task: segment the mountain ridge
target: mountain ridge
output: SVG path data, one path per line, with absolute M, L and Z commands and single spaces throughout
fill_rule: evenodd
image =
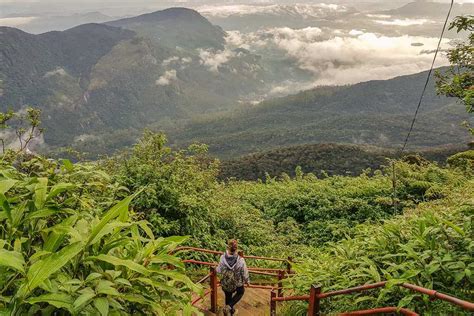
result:
M 321 87 L 285 97 L 266 101 L 252 107 L 248 106 L 216 119 L 211 118 L 200 122 L 192 122 L 185 128 L 171 132 L 172 142 L 180 146 L 196 141 L 208 144 L 212 153 L 224 158 L 239 156 L 257 151 L 298 144 L 336 142 L 375 145 L 385 147 L 395 147 L 400 144 L 409 127 L 427 71 L 412 75 L 402 76 L 387 80 L 375 80 L 348 86 L 332 87 Z M 464 108 L 453 99 L 437 96 L 434 87 L 430 86 L 427 91 L 421 112 L 410 143 L 416 148 L 452 144 L 467 143 L 470 138 L 466 129 L 460 126 L 461 122 L 470 119 Z

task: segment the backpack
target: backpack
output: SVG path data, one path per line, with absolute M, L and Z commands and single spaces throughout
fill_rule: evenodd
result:
M 238 282 L 238 277 L 236 271 L 227 268 L 223 271 L 221 279 L 221 286 L 223 290 L 223 291 L 232 293 L 236 291 Z

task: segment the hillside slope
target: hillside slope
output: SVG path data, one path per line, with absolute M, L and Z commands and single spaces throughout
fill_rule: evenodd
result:
M 355 176 L 361 174 L 365 169 L 380 170 L 382 166 L 387 165 L 388 159 L 397 157 L 397 150 L 364 145 L 342 144 L 311 144 L 286 147 L 243 156 L 239 158 L 221 161 L 220 179 L 224 180 L 231 178 L 242 180 L 250 180 L 265 179 L 267 174 L 271 177 L 277 177 L 285 173 L 292 177 L 296 175 L 296 168 L 300 166 L 303 173 L 312 173 L 320 177 L 324 172 L 328 175 L 351 175 Z M 467 148 L 465 147 L 447 147 L 445 148 L 436 148 L 415 152 L 428 160 L 444 163 L 448 157 Z M 408 156 L 416 153 L 407 153 Z
M 176 120 L 188 119 L 198 113 L 210 113 L 231 107 L 243 96 L 254 93 L 261 85 L 258 57 L 244 51 L 228 56 L 226 65 L 213 64 L 213 60 L 225 53 L 222 49 L 225 33 L 218 27 L 213 25 L 195 11 L 182 8 L 175 8 L 103 24 L 86 24 L 61 32 L 50 32 L 38 35 L 29 34 L 14 28 L 0 27 L 0 109 L 22 110 L 29 104 L 41 108 L 44 114 L 43 121 L 46 128 L 45 140 L 48 145 L 55 147 L 74 145 L 79 147 L 86 142 L 106 153 L 133 143 L 144 127 L 154 124 L 165 126 L 172 124 Z
M 180 145 L 197 141 L 209 144 L 211 152 L 225 158 L 290 145 L 314 143 L 346 143 L 375 145 L 385 147 L 395 147 L 401 144 L 408 130 L 427 72 L 413 75 L 403 76 L 388 80 L 370 81 L 350 86 L 332 87 L 323 87 L 305 91 L 295 95 L 263 102 L 255 106 L 248 106 L 223 117 L 205 119 L 190 123 L 186 128 L 170 132 L 174 143 Z M 469 119 L 469 115 L 465 113 L 465 109 L 453 99 L 437 96 L 432 80 L 422 106 L 410 143 L 415 148 L 456 144 L 463 145 L 471 138 L 466 129 L 460 125 L 462 121 Z

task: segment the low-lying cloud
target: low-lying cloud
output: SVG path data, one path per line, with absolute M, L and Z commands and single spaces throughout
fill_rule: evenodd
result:
M 434 23 L 434 22 L 427 19 L 412 19 L 406 18 L 404 19 L 383 20 L 374 20 L 375 23 L 383 25 L 396 26 L 406 26 L 423 25 L 429 23 Z
M 299 68 L 312 74 L 314 85 L 334 85 L 349 84 L 376 79 L 388 79 L 400 75 L 412 74 L 429 68 L 434 54 L 426 54 L 426 51 L 436 49 L 438 38 L 411 36 L 386 36 L 359 30 L 344 31 L 315 28 L 294 29 L 288 28 L 273 28 L 250 33 L 230 32 L 227 38 L 229 45 L 244 47 L 255 53 L 264 56 L 270 51 L 278 51 L 294 62 Z M 438 66 L 448 63 L 443 55 L 439 57 Z M 420 43 L 415 46 L 411 43 Z
M 156 81 L 156 85 L 161 86 L 165 86 L 170 85 L 173 81 L 177 80 L 177 74 L 176 70 L 172 69 L 167 71 L 157 80 Z
M 0 18 L 0 26 L 15 27 L 19 27 L 27 24 L 31 22 L 37 18 L 33 16 L 28 16 L 30 17 L 14 17 L 4 18 Z
M 226 49 L 218 51 L 207 50 L 199 49 L 199 56 L 201 60 L 201 64 L 207 67 L 210 71 L 218 73 L 220 66 L 226 63 L 232 58 L 236 56 L 235 52 L 231 50 L 226 48 Z
M 285 4 L 243 5 L 203 6 L 196 8 L 200 13 L 207 16 L 219 18 L 226 18 L 232 16 L 261 15 L 271 15 L 275 16 L 286 15 L 297 15 L 303 18 L 308 18 L 323 17 L 328 14 L 335 13 L 346 12 L 349 10 L 345 5 L 319 3 L 321 4 L 305 4 L 283 5 Z

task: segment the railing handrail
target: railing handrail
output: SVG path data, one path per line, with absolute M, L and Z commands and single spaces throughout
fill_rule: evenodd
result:
M 323 299 L 334 296 L 343 295 L 384 287 L 387 285 L 388 281 L 382 281 L 380 282 L 339 290 L 321 293 L 321 287 L 313 285 L 311 288 L 310 295 L 278 297 L 272 291 L 271 300 L 271 315 L 276 315 L 276 302 L 283 301 L 293 301 L 297 300 L 302 301 L 309 301 L 308 314 L 309 316 L 320 315 L 320 301 Z M 395 284 L 397 285 L 406 288 L 412 291 L 427 295 L 435 299 L 439 299 L 445 301 L 469 311 L 474 311 L 474 304 L 446 294 L 409 283 Z M 391 311 L 392 307 L 385 307 L 383 308 L 374 309 L 363 311 L 353 312 L 341 314 L 342 315 L 366 315 L 386 312 L 387 313 Z M 403 315 L 419 315 L 409 310 L 404 310 Z
M 221 255 L 224 254 L 224 251 L 220 251 L 201 248 L 187 246 L 184 246 L 176 248 L 170 253 L 174 254 L 181 251 L 191 251 L 205 253 L 217 255 Z M 294 262 L 290 257 L 285 259 L 283 258 L 265 257 L 261 256 L 243 255 L 242 257 L 246 259 L 262 260 L 273 261 L 283 262 L 287 262 L 291 263 Z
M 278 286 L 266 286 L 254 285 L 248 286 L 252 288 L 271 289 L 270 307 L 272 316 L 276 314 L 276 303 L 283 301 L 309 301 L 308 316 L 320 315 L 320 300 L 333 296 L 344 295 L 384 287 L 387 285 L 388 281 L 383 281 L 350 288 L 321 293 L 321 287 L 313 285 L 310 291 L 310 295 L 290 296 L 283 297 L 281 281 L 285 276 L 285 274 L 292 274 L 291 265 L 294 261 L 289 257 L 288 259 L 254 256 L 246 256 L 241 253 L 242 258 L 251 259 L 286 262 L 287 264 L 287 269 L 264 268 L 249 267 L 249 273 L 278 277 Z M 412 291 L 427 295 L 434 299 L 439 299 L 460 307 L 469 311 L 474 311 L 474 303 L 467 301 L 430 289 L 408 283 L 394 284 L 403 287 Z M 187 263 L 209 266 L 212 271 L 197 283 L 201 283 L 210 278 L 211 289 L 205 292 L 204 296 L 211 294 L 211 311 L 217 311 L 217 289 L 218 285 L 216 271 L 217 263 L 187 259 L 182 262 Z M 407 309 L 391 307 L 382 307 L 368 310 L 351 312 L 340 314 L 346 316 L 367 315 L 380 313 L 399 312 L 405 315 L 414 316 L 419 314 Z M 174 249 L 171 253 L 172 254 L 182 251 L 190 251 L 220 255 L 225 252 L 201 248 L 185 246 Z M 199 301 L 202 297 L 193 301 L 193 305 Z

